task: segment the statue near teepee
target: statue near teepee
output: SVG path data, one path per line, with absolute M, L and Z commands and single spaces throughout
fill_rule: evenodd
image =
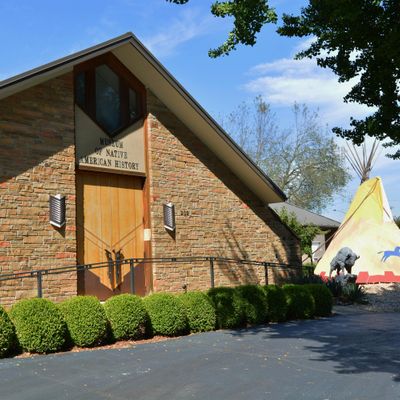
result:
M 379 148 L 378 142 L 374 142 L 371 150 L 367 151 L 365 143 L 358 153 L 354 146 L 348 146 L 347 159 L 360 178 L 361 183 L 340 226 L 331 241 L 325 253 L 316 266 L 315 273 L 327 278 L 331 276 L 333 271 L 343 272 L 337 275 L 339 281 L 351 274 L 345 274 L 346 267 L 337 259 L 342 249 L 347 248 L 357 255 L 361 256 L 362 262 L 354 262 L 350 270 L 358 284 L 400 282 L 400 229 L 395 223 L 381 179 L 377 177 L 370 178 L 370 174 L 374 164 Z
M 330 269 L 329 278 L 331 278 L 332 272 L 336 270 L 337 274 L 334 278 L 337 281 L 343 286 L 349 283 L 356 283 L 357 275 L 352 274 L 352 268 L 357 260 L 361 257 L 355 253 L 348 247 L 342 247 L 336 255 L 332 260 L 330 264 Z
M 330 264 L 330 270 L 329 277 L 331 277 L 332 272 L 336 270 L 338 275 L 342 274 L 344 276 L 346 272 L 351 275 L 352 266 L 353 267 L 356 261 L 360 256 L 355 253 L 348 247 L 342 247 L 333 259 Z

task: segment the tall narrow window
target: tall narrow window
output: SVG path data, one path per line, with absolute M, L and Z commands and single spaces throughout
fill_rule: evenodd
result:
M 140 119 L 143 115 L 143 110 L 141 94 L 142 88 L 138 89 L 141 84 L 135 82 L 135 78 L 128 76 L 129 72 L 120 67 L 118 63 L 120 63 L 111 57 L 112 64 L 108 65 L 107 58 L 102 57 L 98 62 L 85 64 L 87 68 L 81 67 L 75 75 L 75 98 L 76 104 L 80 107 L 111 137 L 116 135 L 131 124 Z
M 95 72 L 96 92 L 95 96 L 96 104 L 96 119 L 100 125 L 104 127 L 107 131 L 112 133 L 120 128 L 122 124 L 121 105 L 120 80 L 118 76 L 106 65 L 102 65 L 96 68 Z
M 85 107 L 85 74 L 84 72 L 80 72 L 80 73 L 76 75 L 75 82 L 75 100 L 78 105 L 83 108 Z

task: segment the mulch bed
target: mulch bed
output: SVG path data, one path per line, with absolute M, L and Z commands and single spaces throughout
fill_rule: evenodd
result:
M 76 346 L 69 350 L 52 353 L 50 354 L 62 354 L 74 352 L 93 351 L 112 349 L 117 349 L 134 348 L 138 345 L 149 343 L 154 343 L 172 340 L 178 339 L 179 337 L 154 336 L 154 337 L 148 339 L 136 340 L 130 340 L 120 341 L 110 344 L 100 346 L 92 347 L 78 347 Z M 41 354 L 26 352 L 14 356 L 14 358 L 28 358 L 38 356 Z

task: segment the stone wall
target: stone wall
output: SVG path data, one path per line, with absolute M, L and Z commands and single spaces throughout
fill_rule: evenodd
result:
M 191 132 L 150 92 L 148 98 L 148 122 L 150 201 L 153 257 L 214 256 L 298 264 L 300 260 L 299 241 L 261 201 Z M 0 101 L 0 274 L 66 266 L 76 264 L 75 154 L 73 89 L 73 74 L 66 74 Z M 185 284 L 189 290 L 209 288 L 210 284 L 210 269 L 209 262 L 182 264 L 153 264 L 153 290 L 179 292 Z M 215 285 L 234 285 L 247 282 L 265 283 L 264 267 L 246 267 L 237 264 L 215 263 Z M 76 294 L 77 286 L 76 275 L 72 273 L 43 277 L 43 296 L 58 301 Z M 0 282 L 0 303 L 7 306 L 19 298 L 36 296 L 36 279 Z M 49 195 L 59 193 L 67 195 L 67 223 L 65 228 L 60 230 L 49 224 Z M 163 203 L 169 201 L 175 203 L 177 230 L 172 236 L 163 227 Z M 287 272 L 269 270 L 269 283 L 273 282 Z
M 6 273 L 64 266 L 76 263 L 75 191 L 74 119 L 72 74 L 67 74 L 16 94 L 0 101 L 0 274 Z M 76 294 L 76 275 L 72 273 L 45 277 L 43 283 L 43 293 L 46 298 L 57 300 Z M 36 279 L 26 279 L 14 281 L 0 282 L 0 304 L 7 305 L 22 297 L 34 297 L 36 293 Z M 64 229 L 57 229 L 49 224 L 49 195 L 59 193 L 67 196 L 67 223 Z
M 150 205 L 152 228 L 152 257 L 197 256 L 214 256 L 287 263 L 299 264 L 301 259 L 298 240 L 280 221 L 277 216 L 256 197 L 216 156 L 151 93 L 148 93 L 148 130 L 150 177 Z M 210 272 L 209 263 L 195 263 L 193 264 L 154 264 L 153 269 L 153 286 L 155 291 L 165 291 L 180 292 L 185 284 L 189 290 L 209 288 L 210 282 Z M 236 263 L 228 264 L 216 263 L 215 268 L 215 285 L 233 285 L 241 283 L 265 283 L 265 273 L 263 267 L 245 267 Z M 168 233 L 163 227 L 163 203 L 171 201 L 175 206 L 177 228 L 175 234 Z M 269 283 L 272 283 L 289 271 L 277 271 L 269 270 Z

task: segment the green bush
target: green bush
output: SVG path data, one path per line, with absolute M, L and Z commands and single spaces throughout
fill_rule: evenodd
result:
M 186 316 L 187 314 L 189 328 L 191 333 L 200 332 L 210 331 L 215 329 L 216 321 L 216 313 L 213 305 L 209 297 L 205 293 L 201 292 L 189 292 L 178 296 L 184 305 L 186 310 Z
M 342 294 L 342 287 L 341 283 L 333 278 L 328 278 L 325 283 L 326 287 L 330 290 L 331 293 L 334 298 L 339 298 Z
M 39 353 L 46 353 L 58 351 L 64 346 L 67 335 L 66 325 L 59 309 L 50 300 L 36 298 L 22 300 L 15 304 L 10 311 L 10 317 L 16 329 L 16 332 L 19 343 L 23 350 Z
M 78 296 L 65 301 L 58 305 L 64 317 L 72 343 L 80 347 L 89 347 L 101 344 L 106 338 L 108 331 L 108 321 L 103 307 L 97 298 L 93 296 Z
M 216 311 L 217 328 L 222 329 L 226 328 L 228 329 L 238 327 L 244 325 L 246 318 L 242 299 L 241 298 L 235 289 L 227 287 L 218 287 L 210 289 L 207 293 L 211 300 Z
M 267 322 L 267 305 L 266 296 L 264 290 L 260 286 L 254 285 L 244 285 L 235 288 L 236 293 L 240 296 L 245 317 L 246 323 L 253 324 L 259 324 Z
M 303 263 L 302 266 L 302 272 L 303 276 L 310 276 L 314 275 L 314 271 L 316 266 L 314 263 Z
M 287 319 L 305 319 L 314 317 L 315 308 L 315 304 L 314 299 L 309 291 L 302 285 L 298 285 L 288 284 L 283 286 L 283 288 L 286 298 L 288 308 L 287 315 Z
M 16 342 L 16 337 L 15 328 L 8 315 L 4 309 L 0 305 L 0 358 L 4 357 L 11 352 L 15 348 Z
M 315 316 L 319 316 L 322 317 L 331 315 L 332 311 L 333 303 L 333 297 L 331 291 L 323 284 L 310 284 L 304 285 L 309 291 L 314 298 L 315 306 Z
M 139 339 L 144 337 L 149 322 L 149 318 L 146 310 L 144 306 L 142 298 L 129 294 L 121 294 L 110 298 L 105 302 L 104 307 L 106 314 L 111 326 L 112 334 L 115 340 L 132 339 Z
M 282 322 L 286 320 L 287 310 L 287 305 L 285 293 L 281 287 L 274 285 L 268 285 L 263 287 L 266 295 L 267 309 L 267 317 L 269 321 L 274 322 Z
M 151 327 L 152 333 L 156 335 L 175 336 L 186 333 L 188 329 L 187 319 L 184 305 L 181 300 L 172 294 L 162 293 L 156 293 L 144 298 L 144 305 L 150 318 Z
M 363 286 L 358 285 L 355 283 L 346 283 L 345 285 L 341 286 L 341 292 L 339 298 L 341 302 L 346 303 L 351 303 L 367 304 L 366 295 L 366 293 L 363 287 Z

